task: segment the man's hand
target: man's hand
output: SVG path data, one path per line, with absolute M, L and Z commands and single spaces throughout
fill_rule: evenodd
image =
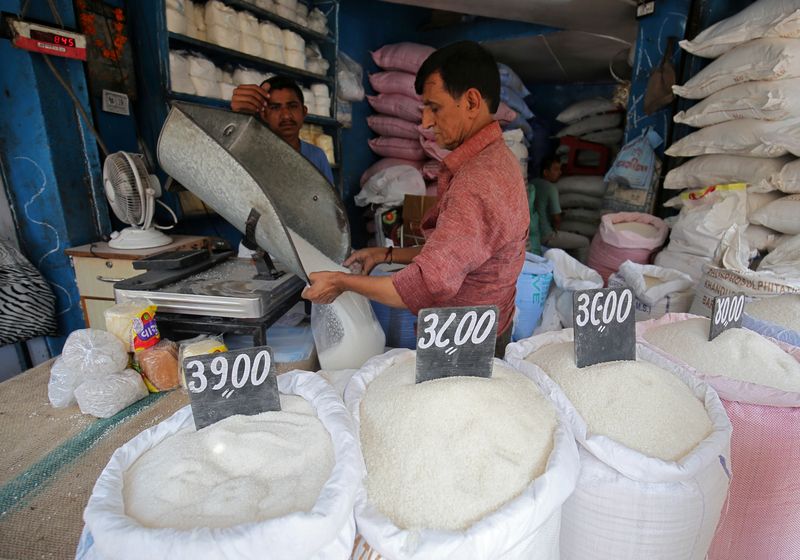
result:
M 385 248 L 372 247 L 358 250 L 353 252 L 343 263 L 344 267 L 349 267 L 355 263 L 357 269 L 360 265 L 360 274 L 364 275 L 368 275 L 375 266 L 384 262 L 387 251 Z
M 266 110 L 269 99 L 269 84 L 264 84 L 263 87 L 255 84 L 239 85 L 233 92 L 231 104 L 231 109 L 236 112 L 255 114 L 260 116 Z
M 339 272 L 316 272 L 309 275 L 310 286 L 305 288 L 302 293 L 302 297 L 318 304 L 330 304 L 344 291 L 337 280 L 346 274 Z

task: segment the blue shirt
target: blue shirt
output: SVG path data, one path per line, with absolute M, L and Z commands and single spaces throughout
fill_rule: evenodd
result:
M 324 151 L 318 147 L 300 140 L 300 153 L 316 167 L 326 178 L 331 184 L 334 184 L 333 174 L 326 155 Z

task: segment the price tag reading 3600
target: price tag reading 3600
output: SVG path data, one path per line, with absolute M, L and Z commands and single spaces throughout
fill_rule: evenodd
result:
M 576 366 L 583 367 L 598 363 L 619 360 L 635 360 L 635 318 L 632 291 L 628 288 L 620 289 L 603 289 L 576 291 L 573 295 L 573 311 Z
M 186 358 L 183 363 L 195 423 L 197 430 L 235 414 L 252 415 L 263 412 L 281 410 L 271 348 L 265 346 L 224 353 L 216 353 Z
M 709 333 L 709 341 L 711 341 L 727 329 L 741 327 L 745 300 L 744 294 L 729 296 L 720 296 L 714 298 Z
M 497 333 L 497 325 L 498 311 L 496 306 L 479 306 L 475 307 L 422 309 L 419 313 L 417 327 L 418 336 L 417 345 L 416 378 L 417 383 L 434 379 L 453 376 L 467 376 L 490 377 Z

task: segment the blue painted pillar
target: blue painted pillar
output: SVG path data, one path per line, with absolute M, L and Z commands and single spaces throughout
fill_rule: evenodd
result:
M 95 140 L 79 116 L 70 98 L 43 60 L 42 55 L 13 48 L 9 40 L 0 40 L 0 163 L 22 250 L 50 284 L 57 298 L 59 336 L 48 339 L 48 346 L 52 354 L 60 353 L 64 338 L 74 330 L 85 326 L 74 274 L 64 249 L 93 241 L 110 231 L 108 210 L 101 184 L 101 164 Z M 72 88 L 87 114 L 91 115 L 83 62 L 51 57 L 54 66 Z M 27 17 L 56 25 L 45 0 L 31 0 Z M 71 0 L 54 0 L 66 29 L 77 29 Z M 24 0 L 0 0 L 0 11 L 19 13 Z

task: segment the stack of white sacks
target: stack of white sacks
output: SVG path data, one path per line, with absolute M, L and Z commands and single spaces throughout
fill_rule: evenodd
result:
M 574 136 L 586 141 L 602 144 L 610 148 L 614 154 L 619 150 L 624 136 L 623 121 L 623 113 L 618 105 L 610 99 L 598 97 L 579 101 L 570 105 L 557 116 L 556 120 L 566 125 L 557 133 L 556 137 Z M 598 164 L 596 162 L 579 160 L 578 164 L 590 166 Z
M 414 84 L 417 71 L 427 57 L 435 50 L 431 47 L 413 43 L 399 43 L 385 46 L 372 53 L 373 60 L 383 71 L 369 75 L 369 82 L 378 95 L 366 96 L 370 104 L 377 113 L 368 117 L 368 126 L 379 136 L 368 141 L 372 151 L 382 158 L 362 174 L 361 183 L 362 188 L 370 178 L 389 168 L 400 165 L 409 165 L 420 171 L 427 184 L 427 194 L 433 196 L 437 195 L 437 185 L 441 162 L 450 152 L 436 145 L 433 130 L 421 128 L 422 112 L 422 97 L 415 92 Z M 523 177 L 527 177 L 527 141 L 524 134 L 511 124 L 520 116 L 505 103 L 501 103 L 495 117 L 505 129 L 504 140 L 520 162 Z M 524 88 L 518 77 L 514 74 L 517 83 Z
M 800 149 L 800 6 L 795 2 L 760 0 L 739 13 L 708 28 L 692 41 L 681 41 L 681 47 L 693 55 L 716 59 L 683 85 L 672 87 L 675 93 L 685 98 L 702 100 L 688 110 L 675 114 L 674 121 L 701 129 L 672 144 L 666 153 L 672 156 L 694 158 L 668 173 L 664 185 L 666 189 L 687 189 L 668 204 L 683 208 L 673 227 L 670 246 L 656 258 L 656 263 L 682 270 L 697 280 L 719 251 L 719 240 L 734 225 L 743 231 L 748 246 L 741 250 L 749 256 L 770 251 L 800 232 Z M 740 186 L 709 187 L 743 182 Z
M 310 41 L 308 45 L 300 35 L 288 29 L 282 29 L 270 21 L 261 21 L 249 11 L 237 11 L 217 0 L 211 0 L 204 5 L 187 0 L 167 0 L 166 9 L 167 30 L 277 63 L 323 75 L 327 74 L 330 64 L 322 56 L 318 46 Z M 328 34 L 327 18 L 320 10 L 314 9 L 309 15 L 307 6 L 294 0 L 279 0 L 276 5 L 270 0 L 255 5 L 318 32 Z
M 509 67 L 502 63 L 497 63 L 501 81 L 501 106 L 497 113 L 498 119 L 504 131 L 503 135 L 506 144 L 511 150 L 519 162 L 523 177 L 527 183 L 528 175 L 528 148 L 533 138 L 533 130 L 528 122 L 534 115 L 525 100 L 531 94 L 517 74 Z M 499 118 L 503 113 L 508 113 L 507 117 Z M 515 118 L 510 113 L 516 113 Z
M 591 241 L 599 226 L 602 215 L 602 209 L 603 199 L 607 186 L 602 176 L 576 175 L 561 177 L 557 184 L 559 195 L 559 201 L 563 214 L 560 230 L 581 235 Z

